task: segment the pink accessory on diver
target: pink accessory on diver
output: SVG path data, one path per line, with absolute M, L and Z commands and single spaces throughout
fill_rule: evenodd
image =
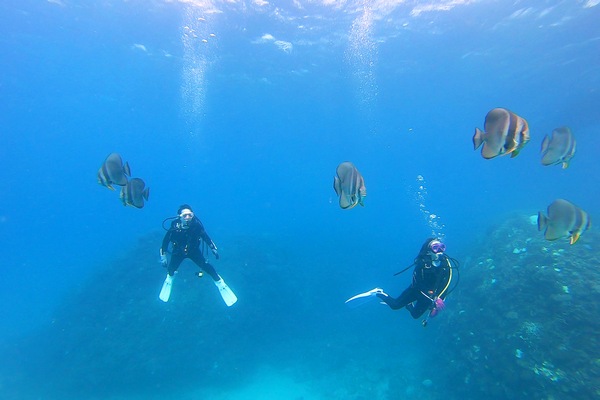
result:
M 440 298 L 437 298 L 434 303 L 435 304 L 429 315 L 429 317 L 433 318 L 433 317 L 437 316 L 437 314 L 445 309 L 445 305 L 444 301 Z
M 442 253 L 445 252 L 446 248 L 445 244 L 439 241 L 436 240 L 431 242 L 430 247 L 433 253 L 436 254 Z

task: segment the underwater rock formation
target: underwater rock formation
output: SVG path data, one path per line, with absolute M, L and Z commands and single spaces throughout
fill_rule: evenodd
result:
M 436 346 L 440 349 L 449 387 L 453 388 L 451 398 L 483 398 L 588 399 L 600 397 L 600 240 L 598 232 L 593 230 L 572 247 L 567 240 L 546 241 L 527 216 L 516 216 L 507 220 L 484 237 L 481 243 L 474 245 L 468 259 L 463 261 L 460 284 L 453 296 L 448 316 L 440 321 L 446 334 L 438 336 Z
M 241 299 L 234 307 L 227 307 L 209 276 L 197 277 L 198 267 L 189 260 L 183 262 L 176 275 L 173 292 L 167 304 L 159 300 L 158 296 L 166 271 L 159 262 L 158 249 L 164 233 L 157 232 L 147 235 L 126 248 L 113 260 L 95 268 L 96 272 L 67 295 L 51 318 L 35 332 L 0 345 L 0 398 L 8 400 L 31 400 L 43 398 L 47 400 L 141 398 L 147 399 L 190 398 L 187 392 L 212 387 L 233 387 L 241 384 L 254 375 L 254 370 L 265 363 L 288 364 L 290 357 L 305 358 L 307 346 L 314 348 L 314 340 L 303 340 L 313 334 L 314 323 L 298 324 L 298 320 L 309 321 L 319 314 L 331 321 L 331 313 L 324 307 L 316 311 L 311 299 L 319 299 L 318 294 L 324 291 L 315 284 L 322 278 L 317 273 L 299 273 L 301 260 L 278 241 L 256 235 L 220 240 L 222 255 L 219 261 L 212 261 Z M 344 307 L 339 294 L 340 303 L 331 302 L 331 307 Z M 81 266 L 93 270 L 93 265 Z
M 132 392 L 145 397 L 175 388 L 182 390 L 189 386 L 206 383 L 217 384 L 223 379 L 231 379 L 242 373 L 248 362 L 240 362 L 241 356 L 251 359 L 258 353 L 251 345 L 240 351 L 240 339 L 259 344 L 264 330 L 260 329 L 240 335 L 240 325 L 246 324 L 249 313 L 229 312 L 209 277 L 197 278 L 198 267 L 186 260 L 176 275 L 174 293 L 168 304 L 159 301 L 158 296 L 166 270 L 160 266 L 157 249 L 162 239 L 162 231 L 142 238 L 110 263 L 97 268 L 97 272 L 67 296 L 50 321 L 31 336 L 0 345 L 0 353 L 7 362 L 0 367 L 0 398 L 30 399 L 109 398 L 117 393 L 124 394 Z M 217 267 L 229 276 L 233 276 L 229 261 L 223 260 Z M 235 288 L 242 288 L 241 281 L 232 277 L 231 281 Z
M 600 396 L 600 305 L 600 235 L 593 228 L 573 246 L 566 239 L 548 242 L 527 217 L 521 214 L 479 236 L 483 240 L 470 246 L 468 254 L 455 254 L 461 262 L 459 286 L 447 299 L 447 309 L 424 329 L 403 310 L 393 313 L 377 304 L 360 310 L 350 310 L 342 303 L 356 285 L 347 270 L 358 254 L 339 251 L 331 241 L 307 256 L 304 247 L 294 247 L 296 236 L 284 243 L 269 237 L 240 237 L 220 241 L 223 254 L 216 266 L 241 299 L 234 307 L 226 307 L 208 277 L 196 278 L 197 266 L 184 262 L 177 275 L 173 295 L 167 304 L 157 299 L 166 271 L 160 266 L 157 249 L 163 233 L 149 234 L 67 296 L 51 320 L 32 336 L 0 344 L 0 398 L 11 400 L 48 399 L 205 398 L 178 394 L 203 388 L 234 388 L 252 381 L 256 370 L 266 364 L 320 391 L 326 399 L 360 400 L 509 399 L 592 399 Z M 381 270 L 372 273 L 378 279 Z

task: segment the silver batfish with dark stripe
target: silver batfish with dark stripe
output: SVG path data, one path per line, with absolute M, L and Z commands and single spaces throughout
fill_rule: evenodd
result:
M 538 214 L 538 230 L 545 230 L 544 236 L 548 240 L 555 240 L 564 237 L 569 238 L 571 244 L 575 244 L 583 232 L 591 228 L 591 220 L 587 213 L 577 206 L 566 200 L 562 199 L 557 199 L 547 207 L 547 217 L 540 211 Z
M 333 186 L 335 191 L 339 198 L 339 204 L 342 209 L 350 209 L 359 204 L 364 207 L 364 198 L 367 194 L 364 179 L 355 166 L 350 162 L 344 162 L 338 165 L 334 179 Z
M 144 208 L 144 200 L 148 201 L 149 195 L 149 187 L 145 187 L 145 183 L 142 179 L 138 178 L 132 178 L 126 185 L 121 188 L 120 198 L 124 206 L 132 206 L 138 208 Z
M 553 130 L 551 136 L 546 136 L 542 142 L 541 151 L 542 156 L 541 163 L 545 166 L 561 164 L 563 169 L 567 168 L 571 159 L 574 157 L 576 149 L 576 141 L 570 129 L 565 126 Z
M 111 153 L 106 159 L 98 171 L 97 175 L 98 183 L 114 191 L 113 184 L 124 186 L 128 183 L 128 176 L 131 176 L 130 168 L 128 163 L 123 164 L 122 157 L 117 153 Z
M 485 118 L 484 127 L 484 132 L 477 128 L 473 137 L 474 150 L 476 150 L 483 144 L 482 152 L 481 153 L 484 158 L 489 159 L 510 153 L 512 157 L 516 157 L 530 139 L 528 124 L 525 119 L 504 108 L 495 108 L 488 112 Z

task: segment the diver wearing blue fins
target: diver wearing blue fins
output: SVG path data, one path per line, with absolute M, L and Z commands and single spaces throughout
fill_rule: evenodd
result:
M 204 249 L 210 249 L 216 259 L 219 259 L 217 247 L 207 233 L 202 223 L 188 204 L 183 204 L 178 209 L 177 216 L 168 218 L 163 221 L 163 229 L 165 221 L 172 220 L 171 225 L 164 236 L 160 250 L 160 257 L 163 267 L 167 268 L 168 272 L 162 287 L 159 297 L 163 302 L 167 302 L 170 297 L 174 276 L 177 270 L 184 259 L 189 258 L 212 278 L 227 306 L 233 305 L 238 299 L 235 295 L 204 256 Z M 172 248 L 169 262 L 167 255 L 170 244 Z M 202 277 L 204 272 L 200 271 L 197 276 Z
M 410 286 L 404 290 L 399 297 L 395 298 L 385 293 L 380 287 L 357 295 L 347 300 L 346 303 L 352 306 L 358 306 L 372 299 L 377 298 L 394 310 L 406 308 L 414 319 L 420 318 L 429 309 L 429 314 L 422 322 L 423 327 L 427 325 L 429 318 L 433 318 L 446 308 L 444 300 L 457 285 L 459 276 L 458 272 L 459 262 L 445 254 L 446 248 L 445 244 L 437 238 L 428 238 L 423 244 L 417 256 L 412 264 L 394 275 L 399 275 L 414 266 L 412 281 Z M 455 285 L 451 288 L 449 287 L 454 277 L 453 270 L 457 271 Z

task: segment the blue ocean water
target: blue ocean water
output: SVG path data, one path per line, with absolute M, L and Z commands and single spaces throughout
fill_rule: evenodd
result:
M 450 254 L 464 262 L 472 244 L 514 211 L 534 216 L 557 198 L 566 198 L 587 211 L 593 219 L 599 214 L 600 179 L 597 168 L 600 92 L 600 10 L 598 1 L 350 1 L 346 2 L 128 1 L 6 1 L 0 4 L 0 120 L 3 193 L 0 197 L 0 233 L 4 250 L 0 338 L 11 359 L 0 385 L 7 398 L 151 398 L 169 393 L 171 398 L 283 399 L 436 398 L 429 390 L 437 378 L 430 372 L 431 338 L 442 333 L 434 324 L 425 330 L 405 312 L 372 306 L 348 311 L 343 300 L 378 285 L 396 296 L 410 282 L 410 275 L 391 276 L 411 263 L 425 237 L 443 234 Z M 235 307 L 225 308 L 211 284 L 191 281 L 174 288 L 174 303 L 165 308 L 157 299 L 164 272 L 158 261 L 162 220 L 174 214 L 181 203 L 191 203 L 219 248 L 222 258 L 214 264 L 241 299 Z M 519 156 L 484 160 L 471 144 L 474 127 L 482 127 L 487 111 L 503 106 L 528 119 L 532 139 Z M 88 293 L 79 309 L 100 320 L 125 306 L 147 317 L 119 331 L 118 343 L 134 343 L 136 367 L 127 364 L 128 351 L 115 349 L 116 362 L 98 361 L 93 344 L 85 341 L 78 306 Z M 95 173 L 110 152 L 119 152 L 150 188 L 150 198 L 143 209 L 121 206 L 117 194 L 97 184 Z M 364 176 L 368 193 L 364 207 L 341 211 L 331 185 L 337 164 L 351 160 Z M 539 147 L 544 136 L 567 124 L 577 137 L 577 154 L 568 169 L 540 166 Z M 59 319 L 73 330 L 63 338 L 82 340 L 77 362 L 64 362 L 66 341 L 45 333 Z M 65 386 L 42 385 L 31 393 L 31 381 L 46 369 L 69 370 Z M 49 337 L 44 353 L 21 350 L 18 344 L 39 336 Z M 401 390 L 390 383 L 390 370 L 404 372 Z M 120 271 L 112 286 L 105 270 Z M 181 274 L 191 274 L 192 264 L 183 264 Z M 145 259 L 147 268 L 131 266 Z M 168 344 L 186 339 L 185 347 Z M 97 376 L 97 383 L 78 377 Z

